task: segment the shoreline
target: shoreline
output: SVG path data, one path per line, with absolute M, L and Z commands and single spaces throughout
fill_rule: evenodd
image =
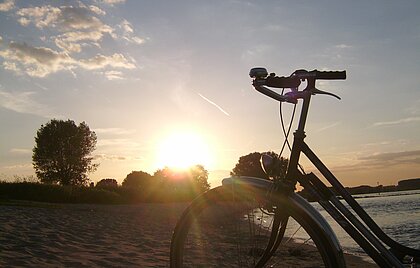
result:
M 171 236 L 177 220 L 188 203 L 151 203 L 131 205 L 101 205 L 79 204 L 56 204 L 36 202 L 19 202 L 6 204 L 0 202 L 0 266 L 49 267 L 65 266 L 70 267 L 82 266 L 97 267 L 111 266 L 134 267 L 168 267 Z M 345 254 L 348 267 L 378 267 L 365 261 L 361 257 Z

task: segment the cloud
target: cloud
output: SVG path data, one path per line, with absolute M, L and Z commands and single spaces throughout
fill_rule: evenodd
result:
M 58 30 L 63 32 L 73 30 L 100 30 L 104 28 L 108 31 L 110 27 L 106 25 L 97 17 L 94 15 L 102 15 L 107 14 L 97 6 L 90 6 L 88 7 L 83 5 L 77 6 L 68 6 L 54 7 L 50 5 L 45 6 L 24 8 L 18 10 L 16 14 L 26 21 L 25 26 L 32 22 L 37 28 L 55 28 Z
M 146 40 L 142 38 L 134 35 L 134 29 L 131 23 L 126 20 L 124 20 L 117 26 L 121 29 L 122 33 L 122 38 L 130 43 L 139 44 L 143 44 L 145 41 Z
M 413 103 L 404 109 L 407 112 L 412 115 L 419 115 L 420 113 L 420 99 L 416 99 L 418 100 L 413 100 Z
M 103 138 L 98 140 L 97 145 L 99 147 L 105 147 L 110 146 L 116 148 L 116 147 L 121 148 L 131 148 L 131 149 L 140 147 L 140 144 L 131 140 L 127 139 L 118 138 L 110 139 L 105 139 Z
M 387 145 L 391 143 L 390 141 L 378 141 L 380 142 L 366 143 L 362 145 L 367 146 L 369 147 L 372 146 L 380 146 Z
M 45 77 L 59 71 L 69 71 L 73 73 L 75 69 L 80 68 L 87 70 L 107 69 L 101 73 L 109 80 L 123 79 L 123 75 L 120 69 L 132 69 L 136 68 L 134 59 L 125 57 L 122 53 L 114 53 L 106 56 L 100 53 L 90 57 L 86 53 L 80 54 L 85 47 L 101 48 L 101 43 L 106 35 L 116 40 L 123 40 L 135 44 L 142 44 L 146 40 L 134 34 L 134 28 L 132 24 L 124 19 L 115 29 L 103 21 L 106 12 L 98 6 L 79 3 L 75 6 L 68 5 L 56 7 L 51 5 L 23 8 L 16 10 L 17 20 L 21 25 L 27 27 L 31 25 L 42 30 L 46 34 L 51 36 L 41 36 L 40 40 L 44 42 L 52 41 L 56 48 L 48 45 L 33 46 L 29 44 L 11 41 L 8 46 L 0 51 L 0 55 L 4 60 L 2 64 L 4 69 L 20 74 L 26 74 L 33 77 Z M 110 1 L 106 4 L 122 3 L 124 1 Z M 0 36 L 0 45 L 4 42 Z
M 116 4 L 120 4 L 125 3 L 126 0 L 101 0 L 103 1 L 99 1 L 101 2 L 112 6 Z
M 20 173 L 22 170 L 23 169 L 28 169 L 32 170 L 33 168 L 33 167 L 32 163 L 21 163 L 23 164 L 19 164 L 3 166 L 2 165 L 1 169 L 14 170 L 18 170 Z
M 345 49 L 352 48 L 352 46 L 350 45 L 344 44 L 341 44 L 334 46 L 339 49 Z
M 103 33 L 99 31 L 91 31 L 87 32 L 79 31 L 72 31 L 58 36 L 58 37 L 54 38 L 55 45 L 61 49 L 69 53 L 77 53 L 81 52 L 83 46 L 87 46 L 91 45 L 95 46 L 100 47 L 99 42 L 103 37 Z
M 420 165 L 420 150 L 413 150 L 411 151 L 405 151 L 389 153 L 377 153 L 360 157 L 351 161 L 351 164 L 340 166 L 335 167 L 334 170 L 339 171 L 354 171 L 359 170 L 380 169 L 389 168 L 390 166 L 403 165 L 413 165 L 417 166 Z
M 106 71 L 108 72 L 104 72 L 105 77 L 109 80 L 120 80 L 124 79 L 122 72 L 118 71 Z
M 109 34 L 112 38 L 117 39 L 121 37 L 128 41 L 136 43 L 141 43 L 145 40 L 134 35 L 134 29 L 131 23 L 124 19 L 118 26 L 122 32 L 122 36 L 116 36 L 114 28 L 108 25 L 101 20 L 101 16 L 105 16 L 106 12 L 99 7 L 94 5 L 87 6 L 79 2 L 79 6 L 66 6 L 54 7 L 50 5 L 36 7 L 24 8 L 17 10 L 18 21 L 21 25 L 26 26 L 32 24 L 41 29 L 48 28 L 57 31 L 57 35 L 52 37 L 60 47 L 64 49 L 72 44 L 63 45 L 64 42 L 90 41 L 97 42 L 102 39 L 105 34 Z M 108 2 L 112 4 L 123 1 Z
M 386 126 L 397 125 L 405 123 L 415 122 L 420 121 L 420 117 L 407 117 L 409 118 L 405 118 L 393 121 L 377 122 L 373 124 L 374 127 L 379 126 Z
M 106 12 L 98 7 L 93 5 L 90 5 L 89 7 L 91 11 L 99 15 L 103 15 L 102 16 L 106 15 Z
M 0 11 L 5 12 L 9 11 L 14 8 L 14 0 L 7 0 L 2 3 L 0 3 Z
M 113 155 L 103 154 L 97 154 L 93 156 L 94 160 L 103 160 L 120 161 L 128 160 L 131 158 L 124 156 Z
M 125 33 L 130 34 L 128 33 L 133 33 L 134 31 L 132 26 L 131 23 L 130 24 L 127 20 L 123 20 L 121 24 L 120 25 L 121 29 L 122 28 Z
M 57 19 L 61 12 L 59 8 L 53 7 L 49 5 L 46 6 L 26 8 L 19 9 L 15 14 L 21 17 L 17 20 L 24 26 L 28 26 L 30 23 L 34 23 L 36 27 L 40 28 L 49 27 L 55 27 Z
M 15 92 L 11 93 L 4 91 L 0 91 L 0 106 L 7 109 L 20 113 L 31 114 L 47 118 L 61 118 L 62 116 L 57 115 L 48 108 L 33 100 L 33 96 L 37 93 L 31 91 L 25 92 Z
M 12 148 L 9 152 L 13 154 L 24 155 L 30 155 L 32 154 L 32 150 L 28 149 L 14 148 Z
M 387 165 L 391 165 L 405 163 L 420 163 L 420 150 L 414 150 L 412 151 L 406 151 L 390 153 L 379 153 L 359 158 L 360 160 L 365 161 L 372 164 Z
M 329 125 L 323 127 L 315 131 L 317 132 L 321 132 L 334 127 L 341 124 L 341 122 L 336 122 L 334 123 L 333 123 Z
M 107 13 L 95 5 L 86 6 L 81 4 L 78 6 L 69 6 L 53 7 L 49 5 L 38 7 L 23 8 L 17 11 L 17 15 L 21 17 L 17 20 L 21 25 L 26 26 L 32 23 L 39 29 L 47 28 L 56 30 L 59 34 L 52 37 L 56 45 L 60 48 L 69 53 L 80 52 L 83 45 L 92 45 L 99 46 L 98 42 L 102 39 L 105 34 L 115 37 L 113 28 L 102 22 L 98 16 L 102 16 Z
M 123 135 L 135 133 L 134 132 L 133 130 L 129 130 L 121 128 L 97 128 L 92 130 L 98 134 L 106 134 L 119 135 Z
M 101 55 L 99 54 L 92 58 L 85 60 L 80 60 L 79 65 L 84 68 L 90 70 L 101 69 L 106 67 L 109 66 L 117 68 L 134 69 L 135 65 L 124 57 L 122 54 L 121 54 L 116 53 L 111 56 L 107 56 Z
M 24 72 L 31 76 L 38 77 L 44 77 L 49 74 L 65 69 L 69 70 L 75 67 L 75 61 L 66 53 L 61 52 L 61 53 L 45 47 L 34 47 L 30 46 L 25 43 L 21 43 L 11 42 L 8 47 L 8 49 L 0 51 L 0 56 L 5 59 L 3 65 L 5 69 L 17 72 Z
M 79 67 L 88 70 L 94 70 L 108 68 L 106 67 L 113 68 L 132 69 L 136 67 L 132 59 L 128 59 L 123 55 L 118 53 L 108 56 L 99 54 L 91 58 L 78 60 L 71 57 L 68 53 L 55 51 L 49 48 L 43 47 L 33 47 L 25 43 L 21 44 L 19 43 L 11 42 L 7 49 L 0 51 L 0 57 L 4 57 L 3 67 L 8 70 L 13 71 L 20 74 L 25 73 L 34 77 L 44 77 L 50 74 L 63 70 L 71 71 Z

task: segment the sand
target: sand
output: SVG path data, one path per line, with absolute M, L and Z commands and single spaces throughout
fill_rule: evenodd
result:
M 171 235 L 178 218 L 187 204 L 183 203 L 175 204 L 106 205 L 70 205 L 31 203 L 26 203 L 25 206 L 7 205 L 0 205 L 0 267 L 168 267 Z M 348 267 L 377 267 L 374 265 L 363 262 L 360 258 L 351 256 L 347 260 Z

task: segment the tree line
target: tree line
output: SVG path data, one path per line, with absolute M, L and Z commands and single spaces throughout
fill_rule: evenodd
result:
M 35 139 L 32 158 L 36 175 L 43 186 L 37 186 L 38 191 L 58 191 L 72 203 L 75 199 L 86 200 L 89 191 L 98 199 L 111 199 L 118 203 L 136 202 L 181 201 L 190 200 L 199 194 L 211 188 L 208 182 L 208 171 L 201 165 L 196 165 L 184 170 L 175 170 L 167 167 L 158 170 L 152 175 L 143 171 L 133 171 L 125 177 L 121 185 L 114 179 L 110 178 L 102 179 L 95 185 L 89 181 L 88 173 L 95 171 L 99 165 L 94 163 L 92 154 L 96 147 L 97 137 L 94 131 L 90 130 L 89 126 L 84 121 L 78 125 L 72 120 L 61 120 L 53 119 L 38 129 Z M 260 161 L 261 153 L 255 152 L 239 158 L 238 162 L 229 174 L 233 176 L 251 176 L 269 179 L 269 177 L 261 167 Z M 287 167 L 287 159 L 281 158 L 274 152 L 265 152 L 271 156 L 280 160 L 279 174 L 284 174 Z M 0 197 L 12 189 L 4 190 L 6 186 L 3 182 L 0 186 Z M 14 192 L 24 192 L 29 190 L 19 190 L 19 185 L 15 186 Z M 65 191 L 62 189 L 71 189 Z
M 184 170 L 177 170 L 166 167 L 158 170 L 152 175 L 143 171 L 133 171 L 127 175 L 120 187 L 116 179 L 108 178 L 98 181 L 95 187 L 111 191 L 123 191 L 125 195 L 129 195 L 131 200 L 148 202 L 155 201 L 183 201 L 190 200 L 200 194 L 210 189 L 210 185 L 208 182 L 208 171 L 201 165 L 196 165 Z

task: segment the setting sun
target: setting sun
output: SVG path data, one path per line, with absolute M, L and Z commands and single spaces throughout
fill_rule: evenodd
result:
M 158 147 L 157 152 L 157 166 L 160 168 L 167 166 L 168 167 L 182 169 L 198 164 L 208 167 L 211 163 L 211 156 L 209 150 L 208 144 L 204 142 L 200 136 L 194 133 L 174 133 L 165 138 Z

